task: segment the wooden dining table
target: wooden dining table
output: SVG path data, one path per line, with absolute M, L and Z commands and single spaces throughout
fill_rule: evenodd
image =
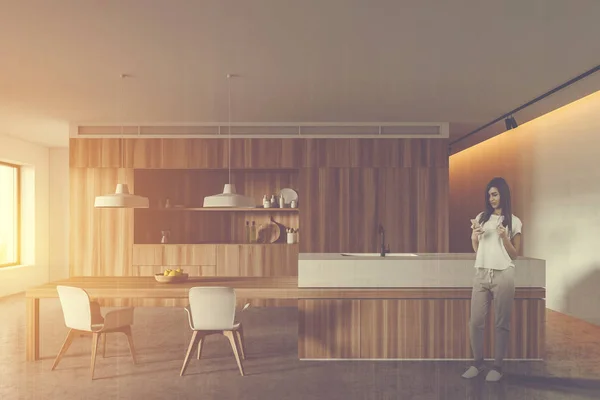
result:
M 187 299 L 190 288 L 196 286 L 225 286 L 235 288 L 237 298 L 252 299 L 294 299 L 298 298 L 297 276 L 281 277 L 190 277 L 187 281 L 173 284 L 158 283 L 153 277 L 98 277 L 83 276 L 65 279 L 51 282 L 26 290 L 26 361 L 40 360 L 40 299 L 49 298 L 58 298 L 57 285 L 80 287 L 86 291 L 92 299 L 135 299 L 158 300 L 155 304 L 160 305 L 162 301 L 172 299 Z

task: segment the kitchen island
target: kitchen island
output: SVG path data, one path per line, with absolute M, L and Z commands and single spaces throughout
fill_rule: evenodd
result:
M 298 352 L 300 359 L 399 359 L 403 360 L 468 359 L 472 358 L 469 340 L 470 301 L 475 257 L 473 253 L 415 254 L 391 254 L 381 257 L 377 254 L 327 253 L 300 253 L 298 266 L 299 312 Z M 545 327 L 545 260 L 520 257 L 516 261 L 516 289 L 511 324 L 510 342 L 505 359 L 540 360 L 544 355 Z M 493 306 L 486 321 L 485 358 L 493 358 L 494 315 Z M 302 293 L 314 293 L 318 289 L 318 296 L 303 296 Z

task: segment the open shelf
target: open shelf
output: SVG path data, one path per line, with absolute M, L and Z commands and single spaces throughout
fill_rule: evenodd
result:
M 221 207 L 171 207 L 169 208 L 152 208 L 149 210 L 170 211 L 201 211 L 224 212 L 286 212 L 290 212 L 292 213 L 300 211 L 298 208 L 265 208 L 261 207 L 253 208 L 243 208 Z
M 230 181 L 227 170 L 146 169 L 136 169 L 134 173 L 135 193 L 150 198 L 150 209 L 135 209 L 134 214 L 134 244 L 159 244 L 164 231 L 170 231 L 169 241 L 173 244 L 198 244 L 203 243 L 246 244 L 246 223 L 255 224 L 257 228 L 272 221 L 283 226 L 298 229 L 300 213 L 299 208 L 264 208 L 261 203 L 264 196 L 277 195 L 282 188 L 291 188 L 298 191 L 298 170 L 248 171 L 231 171 L 231 181 L 237 185 L 237 191 L 252 199 L 253 208 L 223 207 L 203 207 L 203 198 L 222 192 L 224 182 Z M 168 197 L 171 207 L 164 207 Z M 285 237 L 281 239 L 285 243 Z

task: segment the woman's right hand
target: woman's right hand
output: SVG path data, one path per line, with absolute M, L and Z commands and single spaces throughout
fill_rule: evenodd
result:
M 471 222 L 472 233 L 471 238 L 473 240 L 479 240 L 479 236 L 483 234 L 484 232 L 483 228 L 482 227 L 476 220 L 472 219 Z

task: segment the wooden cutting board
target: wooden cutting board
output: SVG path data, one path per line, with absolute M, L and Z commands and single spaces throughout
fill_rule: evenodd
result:
M 272 243 L 276 242 L 279 238 L 281 234 L 281 230 L 279 226 L 274 221 L 270 221 L 260 225 L 257 231 L 257 242 L 266 244 L 268 243 Z

